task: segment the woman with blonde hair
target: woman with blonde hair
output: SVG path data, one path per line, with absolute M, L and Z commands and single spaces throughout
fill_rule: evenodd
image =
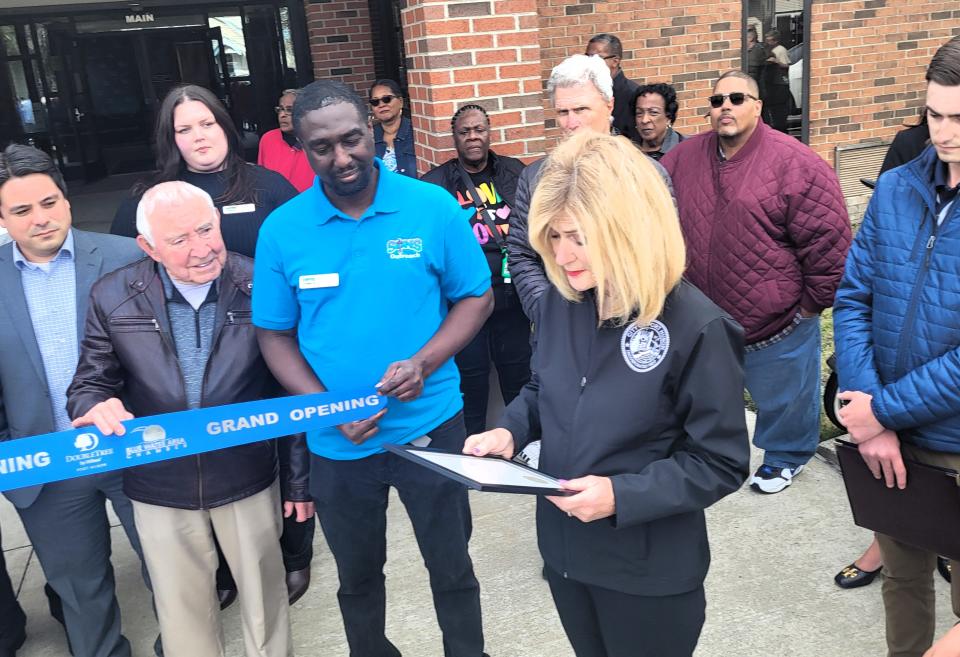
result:
M 742 401 L 742 329 L 682 276 L 686 256 L 677 214 L 668 190 L 652 163 L 627 140 L 593 133 L 575 135 L 558 147 L 546 164 L 531 203 L 530 242 L 543 259 L 551 285 L 539 303 L 532 380 L 507 408 L 496 429 L 468 437 L 463 453 L 510 458 L 532 440 L 542 439 L 540 470 L 562 479 L 573 496 L 537 498 L 538 540 L 553 598 L 576 657 L 689 657 L 694 651 L 704 619 L 705 601 L 703 583 L 710 561 L 703 509 L 740 487 L 748 473 L 749 448 Z

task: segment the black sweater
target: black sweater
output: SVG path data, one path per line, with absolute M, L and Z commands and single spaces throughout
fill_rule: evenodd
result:
M 540 470 L 565 480 L 593 474 L 612 478 L 616 507 L 615 517 L 585 523 L 567 516 L 549 501 L 538 497 L 537 520 L 539 548 L 547 565 L 573 580 L 635 595 L 664 596 L 691 591 L 702 584 L 710 563 L 704 509 L 740 487 L 749 473 L 749 445 L 743 405 L 743 332 L 737 323 L 685 280 L 669 295 L 662 315 L 648 328 L 598 326 L 594 295 L 588 293 L 580 303 L 567 302 L 551 284 L 538 303 L 536 345 L 532 363 L 533 377 L 507 409 L 498 425 L 511 431 L 517 451 L 533 440 L 542 439 Z
M 179 179 L 206 191 L 213 199 L 216 207 L 221 213 L 221 229 L 227 250 L 239 253 L 248 257 L 254 257 L 259 228 L 268 215 L 276 208 L 297 195 L 296 189 L 280 174 L 256 165 L 249 164 L 252 185 L 247 197 L 241 202 L 222 203 L 222 197 L 226 189 L 224 172 L 208 173 L 197 173 L 183 170 Z M 110 230 L 112 234 L 131 237 L 137 237 L 136 220 L 137 206 L 143 194 L 137 194 L 124 199 L 116 213 Z M 243 206 L 253 204 L 252 211 Z

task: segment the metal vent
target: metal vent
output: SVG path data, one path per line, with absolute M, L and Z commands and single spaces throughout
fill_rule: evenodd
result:
M 835 168 L 845 197 L 858 196 L 870 192 L 860 181 L 861 178 L 876 179 L 889 146 L 889 142 L 873 142 L 875 143 L 838 146 L 835 149 Z

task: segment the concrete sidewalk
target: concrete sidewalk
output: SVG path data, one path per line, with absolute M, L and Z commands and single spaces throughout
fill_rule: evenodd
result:
M 870 539 L 869 533 L 853 526 L 839 472 L 818 457 L 787 491 L 764 497 L 745 488 L 708 510 L 713 562 L 707 585 L 707 620 L 697 653 L 698 657 L 882 657 L 885 653 L 879 583 L 854 591 L 841 591 L 832 581 L 833 574 L 858 556 Z M 540 574 L 541 561 L 536 547 L 532 498 L 497 494 L 473 494 L 474 530 L 472 553 L 481 585 L 487 650 L 494 657 L 573 657 Z M 441 657 L 442 650 L 425 571 L 408 521 L 395 495 L 389 511 L 389 559 L 386 570 L 388 593 L 388 635 L 407 657 Z M 65 657 L 68 653 L 60 626 L 49 616 L 42 590 L 43 576 L 13 508 L 4 500 L 0 505 L 0 522 L 8 568 L 28 617 L 28 639 L 19 657 Z M 318 529 L 312 587 L 291 612 L 296 656 L 347 657 L 336 599 L 336 575 L 331 556 Z M 113 528 L 114 558 L 125 631 L 137 657 L 150 657 L 157 628 L 139 572 L 139 564 L 120 527 Z M 229 657 L 243 657 L 238 604 L 223 613 Z M 952 626 L 948 586 L 937 576 L 938 634 Z

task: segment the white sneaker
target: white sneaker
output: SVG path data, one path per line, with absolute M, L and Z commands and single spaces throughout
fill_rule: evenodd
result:
M 763 464 L 756 472 L 751 480 L 750 485 L 752 489 L 762 493 L 771 494 L 779 492 L 783 490 L 791 484 L 793 479 L 804 469 L 803 464 L 794 468 L 779 468 Z

